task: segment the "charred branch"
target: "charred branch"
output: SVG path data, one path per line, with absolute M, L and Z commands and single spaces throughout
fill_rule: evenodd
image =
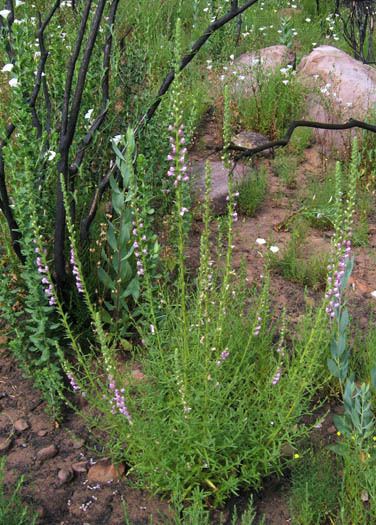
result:
M 246 148 L 238 146 L 232 146 L 231 149 L 240 153 L 235 156 L 235 163 L 243 159 L 251 157 L 268 149 L 279 147 L 284 147 L 288 145 L 296 128 L 303 127 L 316 129 L 337 130 L 346 130 L 354 128 L 358 128 L 370 131 L 376 134 L 376 125 L 373 125 L 366 122 L 354 119 L 350 119 L 344 123 L 333 123 L 333 124 L 321 122 L 302 120 L 292 121 L 284 137 L 278 140 L 267 142 L 259 146 L 252 148 Z
M 6 184 L 5 173 L 5 168 L 3 154 L 3 149 L 7 142 L 9 140 L 15 129 L 15 125 L 11 124 L 7 127 L 6 138 L 0 142 L 0 208 L 2 211 L 6 220 L 10 234 L 14 251 L 16 255 L 23 265 L 25 262 L 25 258 L 21 251 L 21 247 L 19 242 L 21 238 L 21 236 L 17 222 L 13 214 Z

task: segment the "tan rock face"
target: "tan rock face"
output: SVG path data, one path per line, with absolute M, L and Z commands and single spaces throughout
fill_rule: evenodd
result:
M 306 118 L 327 122 L 344 122 L 350 118 L 365 119 L 376 102 L 376 69 L 356 60 L 346 53 L 332 46 L 320 46 L 312 51 L 308 56 L 304 57 L 298 67 L 297 76 L 303 83 L 311 88 L 316 85 L 316 93 L 311 93 L 308 98 Z M 315 135 L 317 140 L 329 148 L 335 147 L 340 150 L 348 144 L 355 131 L 344 131 L 316 130 Z
M 264 74 L 275 72 L 279 69 L 295 65 L 295 55 L 287 46 L 281 45 L 274 45 L 255 52 L 246 53 L 239 56 L 229 68 L 230 73 L 229 78 L 231 85 L 231 91 L 233 95 L 252 96 L 253 91 L 258 88 L 257 79 L 261 71 Z
M 241 55 L 236 59 L 235 64 L 244 66 L 253 67 L 260 65 L 267 70 L 275 70 L 278 68 L 286 67 L 288 65 L 293 65 L 295 61 L 295 54 L 287 46 L 281 45 L 275 45 L 259 50 L 258 52 L 246 53 Z
M 125 468 L 123 464 L 121 464 L 116 467 L 107 459 L 104 459 L 99 461 L 89 469 L 88 476 L 88 481 L 91 482 L 105 483 L 117 480 L 124 474 Z

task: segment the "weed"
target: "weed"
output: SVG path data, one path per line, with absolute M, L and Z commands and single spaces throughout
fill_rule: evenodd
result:
M 311 451 L 307 454 L 299 461 L 295 462 L 292 469 L 292 474 L 291 494 L 289 499 L 289 503 L 293 525 L 320 525 L 327 522 L 330 517 L 336 517 L 338 506 L 338 500 L 341 486 L 339 472 L 339 463 L 336 458 L 331 453 L 324 449 L 319 451 Z
M 259 170 L 252 170 L 236 187 L 236 189 L 239 194 L 237 200 L 240 213 L 250 217 L 254 216 L 263 204 L 267 191 L 267 173 L 266 168 L 263 167 Z
M 0 461 L 0 523 L 8 525 L 35 525 L 37 521 L 37 514 L 27 507 L 22 500 L 21 495 L 22 486 L 24 481 L 22 477 L 18 479 L 10 494 L 6 493 L 4 480 L 5 474 L 5 460 L 3 457 Z

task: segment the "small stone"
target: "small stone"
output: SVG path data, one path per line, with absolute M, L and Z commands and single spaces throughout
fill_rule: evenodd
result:
M 67 483 L 73 479 L 73 474 L 72 470 L 64 469 L 60 469 L 58 473 L 58 478 L 61 484 Z
M 82 473 L 87 472 L 87 461 L 80 461 L 82 462 L 77 462 L 71 465 L 74 472 L 78 473 Z
M 48 446 L 41 449 L 37 452 L 37 459 L 41 461 L 47 460 L 52 458 L 56 456 L 58 452 L 56 445 L 52 444 Z
M 88 476 L 88 481 L 91 482 L 104 483 L 112 481 L 117 480 L 124 474 L 125 470 L 125 465 L 121 464 L 116 467 L 111 463 L 109 459 L 104 459 L 99 461 L 89 469 Z
M 41 430 L 37 432 L 37 435 L 40 437 L 44 437 L 48 434 L 48 430 Z
M 22 432 L 28 429 L 29 428 L 29 424 L 28 423 L 25 419 L 21 418 L 17 420 L 16 420 L 14 424 L 14 427 L 17 432 Z
M 0 455 L 3 454 L 9 450 L 13 442 L 12 436 L 7 438 L 0 438 Z
M 337 431 L 335 426 L 333 425 L 329 427 L 328 430 L 328 434 L 335 434 Z
M 369 500 L 369 495 L 367 491 L 365 490 L 364 489 L 361 493 L 361 500 L 364 502 L 368 502 Z

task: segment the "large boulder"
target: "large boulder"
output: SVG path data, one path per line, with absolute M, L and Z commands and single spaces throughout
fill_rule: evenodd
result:
M 229 78 L 231 79 L 232 91 L 235 94 L 251 96 L 253 91 L 258 88 L 257 79 L 261 71 L 264 74 L 272 73 L 282 68 L 293 67 L 296 60 L 295 54 L 286 46 L 282 45 L 274 45 L 257 51 L 243 54 L 238 57 L 228 68 L 230 73 Z
M 376 69 L 360 62 L 341 50 L 331 46 L 321 46 L 314 49 L 308 56 L 304 57 L 298 67 L 297 76 L 302 82 L 310 88 L 310 95 L 308 96 L 306 118 L 330 123 L 337 122 L 344 122 L 350 118 L 366 119 L 370 112 L 375 107 L 376 99 Z M 316 139 L 328 149 L 333 147 L 340 150 L 348 147 L 351 139 L 355 132 L 350 131 L 315 130 Z
M 286 67 L 289 65 L 294 65 L 295 61 L 295 54 L 286 45 L 276 45 L 261 49 L 258 51 L 249 53 L 245 53 L 239 56 L 235 61 L 235 65 L 239 65 L 244 67 L 253 68 L 256 66 L 261 65 L 266 70 L 274 71 L 279 68 Z

